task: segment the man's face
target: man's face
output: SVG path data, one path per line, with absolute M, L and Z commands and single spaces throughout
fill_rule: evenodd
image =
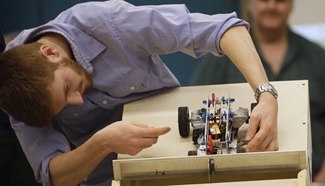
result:
M 292 9 L 293 5 L 293 4 L 292 0 L 249 0 L 248 7 L 248 11 L 249 11 L 251 15 L 253 20 L 253 24 L 263 29 L 268 29 L 275 30 L 281 28 L 287 24 L 287 20 Z
M 49 89 L 51 93 L 54 109 L 55 114 L 61 111 L 65 106 L 70 105 L 82 105 L 84 102 L 82 98 L 83 94 L 91 89 L 92 85 L 92 80 L 91 76 L 87 73 L 88 72 L 69 58 L 64 58 L 59 62 L 60 64 L 59 68 L 54 72 L 54 78 L 53 82 L 49 85 Z

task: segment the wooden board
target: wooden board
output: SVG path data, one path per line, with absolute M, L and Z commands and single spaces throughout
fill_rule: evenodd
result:
M 130 120 L 139 121 L 155 127 L 164 126 L 171 126 L 171 131 L 165 135 L 160 137 L 157 144 L 149 148 L 142 151 L 137 156 L 119 155 L 118 160 L 114 161 L 114 174 L 116 180 L 121 180 L 126 175 L 125 171 L 130 169 L 122 168 L 131 162 L 132 166 L 136 166 L 137 162 L 141 165 L 145 161 L 151 162 L 151 169 L 155 168 L 155 162 L 159 162 L 163 159 L 171 161 L 183 159 L 186 161 L 192 161 L 187 155 L 188 150 L 195 150 L 195 146 L 192 145 L 191 136 L 187 138 L 180 137 L 178 130 L 177 115 L 178 106 L 188 106 L 190 110 L 195 110 L 203 107 L 202 100 L 206 99 L 209 94 L 215 93 L 216 97 L 226 96 L 234 97 L 235 101 L 232 105 L 232 109 L 236 110 L 240 107 L 250 108 L 250 104 L 255 101 L 252 90 L 246 82 L 239 84 L 216 85 L 202 86 L 180 87 L 145 99 L 126 104 L 124 108 L 123 120 Z M 301 81 L 294 81 L 272 82 L 277 89 L 279 94 L 278 101 L 279 106 L 278 121 L 278 129 L 279 151 L 267 153 L 246 153 L 243 157 L 250 156 L 260 156 L 263 157 L 256 163 L 261 164 L 267 159 L 263 158 L 267 154 L 273 158 L 281 154 L 287 155 L 294 152 L 298 157 L 300 170 L 305 169 L 309 172 L 309 164 L 311 159 L 310 130 L 309 104 L 308 85 L 308 81 L 303 80 Z M 212 157 L 217 159 L 225 157 L 229 163 L 233 157 L 242 156 L 238 154 L 234 155 L 223 155 Z M 240 130 L 240 136 L 243 138 L 248 125 L 244 125 Z M 149 175 L 138 175 L 133 178 L 132 179 L 144 178 Z M 139 172 L 138 168 L 134 170 L 135 175 Z M 295 170 L 291 175 L 299 173 Z M 264 168 L 260 165 L 259 170 Z M 229 167 L 231 172 L 231 162 Z M 244 166 L 250 167 L 249 164 Z

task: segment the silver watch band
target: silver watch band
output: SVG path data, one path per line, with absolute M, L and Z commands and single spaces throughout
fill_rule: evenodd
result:
M 278 93 L 274 86 L 273 85 L 269 83 L 264 83 L 266 84 L 263 84 L 259 86 L 258 87 L 256 90 L 254 95 L 257 102 L 259 102 L 259 98 L 260 96 L 263 92 L 267 92 L 271 93 L 274 97 L 276 100 L 278 96 Z

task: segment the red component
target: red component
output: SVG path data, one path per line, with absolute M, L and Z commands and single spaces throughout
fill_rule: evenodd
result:
M 212 93 L 212 103 L 216 102 L 215 101 L 215 95 L 216 94 Z
M 208 145 L 210 154 L 213 154 L 213 149 L 212 142 L 212 138 L 210 134 L 208 137 Z

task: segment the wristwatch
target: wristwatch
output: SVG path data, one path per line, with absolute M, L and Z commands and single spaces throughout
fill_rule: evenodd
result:
M 266 84 L 263 84 L 259 86 L 258 87 L 256 90 L 254 95 L 257 102 L 259 102 L 259 98 L 260 96 L 263 92 L 267 92 L 271 93 L 274 97 L 276 100 L 278 96 L 278 95 L 277 91 L 273 85 L 269 83 L 264 83 Z

